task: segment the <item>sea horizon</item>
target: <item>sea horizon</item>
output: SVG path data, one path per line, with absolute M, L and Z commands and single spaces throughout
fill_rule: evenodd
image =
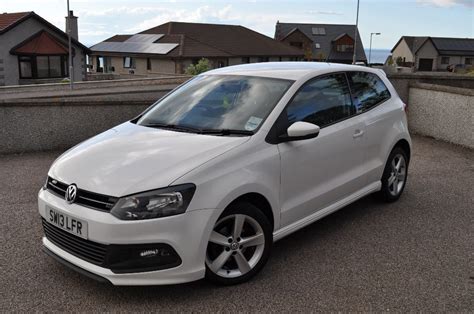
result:
M 370 63 L 385 63 L 385 62 L 387 58 L 391 53 L 391 49 L 376 48 L 372 48 L 371 54 L 371 58 Z M 364 49 L 368 62 L 369 60 L 369 49 Z

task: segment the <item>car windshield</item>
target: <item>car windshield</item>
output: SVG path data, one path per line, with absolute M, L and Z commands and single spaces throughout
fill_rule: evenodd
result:
M 258 77 L 227 75 L 203 75 L 194 78 L 157 103 L 138 120 L 137 124 L 144 126 L 167 128 L 183 131 L 187 131 L 199 133 L 212 133 L 225 135 L 230 134 L 253 134 L 262 123 L 294 81 L 279 79 Z

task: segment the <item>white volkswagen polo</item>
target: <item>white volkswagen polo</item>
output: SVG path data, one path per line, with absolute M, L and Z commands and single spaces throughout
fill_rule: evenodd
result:
M 260 271 L 267 261 L 274 242 L 374 191 L 385 201 L 396 201 L 406 185 L 411 142 L 408 131 L 404 105 L 383 72 L 363 67 L 322 63 L 284 63 L 264 63 L 227 67 L 198 75 L 170 93 L 133 120 L 123 123 L 72 148 L 59 157 L 50 168 L 46 184 L 39 192 L 39 208 L 45 235 L 42 240 L 45 252 L 59 261 L 88 276 L 117 285 L 147 285 L 180 283 L 205 278 L 223 284 L 234 284 L 248 280 Z

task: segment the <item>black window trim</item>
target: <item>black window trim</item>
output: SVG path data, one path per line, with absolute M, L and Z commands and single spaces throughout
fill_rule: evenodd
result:
M 67 55 L 59 54 L 38 55 L 34 54 L 19 54 L 17 60 L 18 58 L 18 63 L 19 79 L 31 80 L 52 79 L 66 78 L 69 75 L 67 66 L 65 63 L 67 59 Z M 48 63 L 48 77 L 38 77 L 37 61 L 37 57 L 47 57 Z M 50 57 L 56 57 L 60 56 L 61 72 L 59 76 L 50 76 L 51 71 L 50 64 Z M 21 69 L 21 62 L 29 62 L 31 66 L 31 76 L 29 77 L 23 76 Z M 26 57 L 30 59 L 29 61 L 21 61 L 22 57 Z
M 341 71 L 326 73 L 310 78 L 299 87 L 289 100 L 280 114 L 270 129 L 265 139 L 266 142 L 274 145 L 282 143 L 278 138 L 281 134 L 281 128 L 284 127 L 288 128 L 289 126 L 282 126 L 282 118 L 283 114 L 286 114 L 286 109 L 292 102 L 298 93 L 308 84 L 314 80 L 324 78 L 324 77 L 336 74 L 344 74 L 351 98 L 351 103 L 354 107 L 354 99 L 352 87 L 349 79 L 348 72 L 358 72 L 369 73 L 377 76 L 382 82 L 389 93 L 389 97 L 366 110 L 356 113 L 345 118 L 331 123 L 319 128 L 322 129 L 333 125 L 353 118 L 366 113 L 384 103 L 392 98 L 392 95 L 389 89 L 380 77 L 379 75 L 372 72 L 357 70 L 347 70 L 345 71 Z

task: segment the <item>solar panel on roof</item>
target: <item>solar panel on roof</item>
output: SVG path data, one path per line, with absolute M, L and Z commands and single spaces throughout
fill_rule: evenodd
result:
M 160 43 L 138 42 L 129 42 L 102 42 L 91 47 L 91 50 L 105 52 L 111 52 L 134 53 L 164 54 L 170 53 L 169 52 L 178 46 L 178 44 L 168 43 Z
M 126 42 L 137 42 L 148 43 L 152 43 L 158 40 L 164 36 L 163 34 L 136 34 L 134 35 L 125 41 Z

